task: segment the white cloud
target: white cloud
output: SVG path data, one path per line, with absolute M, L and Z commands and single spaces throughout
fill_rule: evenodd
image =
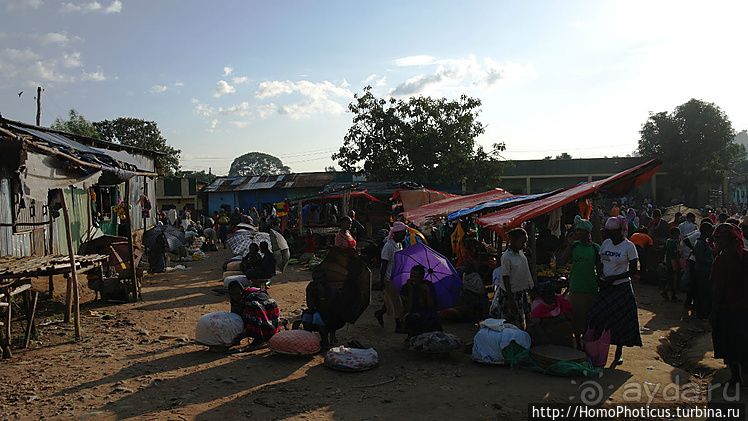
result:
M 220 97 L 227 94 L 232 94 L 236 92 L 236 89 L 227 82 L 223 80 L 221 80 L 217 83 L 216 92 L 212 95 L 215 97 Z
M 418 66 L 429 65 L 434 63 L 434 59 L 432 56 L 424 55 L 418 55 L 397 59 L 395 62 L 397 66 Z
M 104 13 L 108 14 L 117 13 L 121 12 L 122 7 L 122 3 L 118 0 L 115 0 L 113 3 L 104 10 Z
M 81 67 L 82 63 L 80 59 L 80 52 L 74 52 L 70 54 L 65 53 L 63 54 L 62 65 L 67 68 Z
M 168 89 L 168 87 L 163 85 L 155 85 L 150 88 L 149 92 L 152 93 L 156 94 L 164 92 Z
M 39 54 L 35 53 L 28 49 L 22 50 L 7 48 L 0 53 L 0 60 L 12 62 L 21 63 L 40 59 L 41 57 Z
M 376 86 L 385 86 L 386 84 L 386 76 L 381 77 L 377 74 L 372 74 L 365 79 L 364 79 L 363 83 L 366 85 L 370 85 L 373 83 L 375 87 Z
M 180 87 L 184 86 L 184 83 L 182 82 L 176 82 L 175 81 L 174 86 L 179 87 Z
M 6 9 L 9 11 L 31 8 L 35 9 L 43 4 L 43 0 L 11 0 L 7 2 Z
M 208 131 L 213 131 L 217 126 L 219 124 L 219 120 L 217 119 L 213 119 L 210 124 L 210 130 Z
M 258 106 L 256 110 L 259 118 L 264 119 L 278 112 L 278 109 L 276 105 L 272 103 L 268 104 L 266 104 Z
M 218 113 L 225 115 L 247 116 L 250 112 L 249 103 L 245 101 L 239 104 L 226 108 L 219 107 Z
M 261 83 L 255 97 L 260 99 L 279 96 L 283 94 L 299 93 L 305 100 L 289 105 L 279 106 L 278 112 L 296 119 L 309 117 L 310 114 L 321 113 L 340 114 L 345 112 L 347 108 L 329 97 L 344 97 L 347 99 L 352 98 L 353 93 L 344 87 L 337 86 L 330 82 L 326 81 L 319 83 L 315 83 L 303 80 L 298 82 L 284 81 L 271 81 Z
M 248 124 L 247 122 L 237 121 L 231 121 L 230 124 L 238 128 L 243 128 L 247 126 Z
M 193 113 L 204 116 L 204 117 L 208 117 L 214 114 L 215 108 L 207 104 L 203 104 L 197 99 L 192 99 L 192 103 L 196 105 L 193 111 Z
M 342 84 L 341 82 L 341 87 L 346 88 L 350 87 L 350 83 L 345 79 L 344 78 Z
M 48 33 L 44 35 L 40 35 L 36 37 L 38 41 L 41 45 L 58 44 L 68 44 L 69 40 L 68 36 L 64 33 Z
M 524 65 L 514 63 L 502 64 L 487 57 L 481 64 L 475 56 L 471 55 L 466 58 L 431 60 L 430 65 L 437 66 L 432 73 L 419 74 L 411 77 L 390 91 L 391 95 L 400 96 L 427 95 L 442 94 L 442 90 L 460 90 L 464 91 L 466 87 L 485 89 L 493 87 L 501 83 L 515 83 L 536 77 L 536 72 L 531 63 Z M 419 62 L 411 57 L 408 62 L 412 63 Z M 428 62 L 424 59 L 420 63 Z
M 231 81 L 235 84 L 240 84 L 245 83 L 249 80 L 248 77 L 244 76 L 240 76 L 242 77 L 234 77 Z
M 77 79 L 80 81 L 97 81 L 95 82 L 103 81 L 109 79 L 100 71 L 98 71 L 93 73 L 89 73 L 83 72 L 83 74 Z
M 106 7 L 103 7 L 102 4 L 97 1 L 79 4 L 69 3 L 62 3 L 60 9 L 60 13 L 77 13 L 100 12 L 107 14 L 118 13 L 121 11 L 122 5 L 119 0 L 116 0 Z
M 224 70 L 223 77 L 226 77 L 232 74 L 233 72 L 233 68 L 229 66 L 225 66 L 223 70 Z
M 386 85 L 386 81 L 387 77 L 385 76 L 382 77 L 382 78 L 375 82 L 375 86 L 384 86 Z

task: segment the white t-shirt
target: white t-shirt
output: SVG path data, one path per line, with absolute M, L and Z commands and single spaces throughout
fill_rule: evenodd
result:
M 509 282 L 512 292 L 517 292 L 527 290 L 534 286 L 534 282 L 531 275 L 527 259 L 522 251 L 516 252 L 509 247 L 501 257 L 502 278 L 508 276 Z
M 698 229 L 693 231 L 686 236 L 683 240 L 681 244 L 682 244 L 682 251 L 684 258 L 695 262 L 695 257 L 693 253 L 693 248 L 695 245 L 696 241 L 700 238 L 701 234 Z M 685 243 L 685 239 L 688 239 L 691 245 L 691 248 Z
M 622 274 L 629 270 L 629 262 L 638 258 L 636 247 L 631 241 L 625 239 L 617 245 L 614 245 L 610 239 L 605 239 L 601 245 L 599 253 L 601 257 L 603 268 L 603 273 L 604 277 Z M 630 281 L 630 278 L 623 278 L 613 282 L 613 285 L 618 285 Z
M 402 250 L 402 244 L 390 239 L 385 244 L 382 250 L 381 255 L 381 259 L 388 262 L 385 273 L 385 280 L 391 280 L 391 275 L 394 264 L 394 259 L 395 253 Z

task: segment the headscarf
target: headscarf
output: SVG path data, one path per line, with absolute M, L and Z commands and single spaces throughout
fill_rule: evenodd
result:
M 574 219 L 574 229 L 582 229 L 588 232 L 592 231 L 593 227 L 592 223 L 588 220 L 587 219 L 583 219 L 580 215 L 576 215 Z
M 717 235 L 730 237 L 732 241 L 732 248 L 739 253 L 738 254 L 742 256 L 744 246 L 742 232 L 738 227 L 730 223 L 722 223 L 715 228 L 713 236 Z
M 607 230 L 621 230 L 624 238 L 628 238 L 627 232 L 628 234 L 628 222 L 626 218 L 627 217 L 619 216 L 617 217 L 611 217 L 606 220 L 604 228 Z
M 395 233 L 397 232 L 406 231 L 408 227 L 407 226 L 407 225 L 402 222 L 398 221 L 396 221 L 390 229 L 387 239 L 389 240 L 393 238 Z

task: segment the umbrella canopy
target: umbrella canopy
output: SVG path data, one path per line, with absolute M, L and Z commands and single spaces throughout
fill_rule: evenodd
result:
M 282 234 L 272 228 L 270 231 L 271 244 L 271 248 L 273 252 L 276 262 L 276 267 L 283 273 L 290 259 L 290 252 L 288 244 L 285 238 Z
M 409 278 L 411 269 L 418 264 L 425 267 L 425 280 L 434 284 L 437 296 L 437 310 L 442 310 L 454 306 L 462 289 L 462 282 L 451 263 L 442 255 L 424 244 L 417 243 L 395 254 L 394 264 L 391 278 L 393 283 L 399 291 Z
M 103 235 L 82 243 L 80 246 L 78 254 L 82 255 L 91 254 L 109 254 L 109 247 L 112 243 L 121 242 L 128 242 L 126 237 L 107 235 Z
M 684 216 L 690 212 L 694 213 L 696 217 L 695 222 L 698 226 L 703 218 L 702 212 L 697 209 L 690 208 L 682 204 L 678 204 L 667 208 L 662 212 L 662 219 L 669 223 L 675 220 L 675 213 L 680 213 Z
M 162 234 L 164 235 L 166 242 L 166 246 L 170 252 L 177 249 L 181 246 L 185 244 L 185 233 L 171 225 L 157 225 L 144 233 L 142 241 L 144 246 L 151 248 L 155 246 L 157 238 Z
M 271 239 L 268 233 L 252 230 L 238 230 L 227 239 L 227 245 L 230 247 L 231 251 L 237 255 L 244 256 L 249 252 L 250 244 L 254 243 L 258 245 L 263 241 L 268 243 L 268 246 L 271 246 Z
M 371 296 L 371 271 L 355 250 L 348 248 L 332 247 L 317 268 L 325 271 L 327 281 L 336 287 L 339 291 L 334 308 L 339 312 L 339 316 L 347 322 L 354 323 L 369 305 Z

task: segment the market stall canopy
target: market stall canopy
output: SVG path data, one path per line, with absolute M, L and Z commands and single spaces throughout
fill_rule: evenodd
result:
M 421 225 L 428 218 L 440 217 L 445 216 L 452 212 L 476 206 L 486 202 L 504 199 L 515 196 L 505 190 L 498 188 L 496 189 L 471 195 L 450 197 L 433 203 L 427 204 L 403 213 L 407 220 L 417 225 Z
M 398 200 L 402 203 L 404 211 L 408 211 L 424 205 L 440 201 L 452 197 L 458 197 L 457 195 L 445 193 L 425 188 L 420 188 L 416 189 L 399 189 L 395 191 L 391 200 L 394 201 Z
M 477 222 L 481 226 L 490 228 L 502 235 L 524 222 L 552 211 L 576 200 L 599 193 L 612 197 L 620 197 L 624 195 L 630 190 L 641 185 L 654 175 L 662 164 L 661 160 L 655 159 L 645 163 L 601 180 L 584 183 L 559 191 L 545 198 L 519 205 L 480 217 Z
M 529 195 L 525 195 L 515 196 L 499 200 L 483 203 L 477 206 L 460 210 L 450 213 L 447 217 L 448 220 L 453 220 L 487 209 L 505 207 L 521 204 L 522 203 L 540 199 L 556 193 L 556 191 L 553 192 Z
M 332 199 L 343 199 L 345 193 L 337 193 L 339 194 L 316 195 L 302 198 L 298 198 L 290 202 L 291 206 L 297 204 L 302 200 L 305 202 L 313 202 L 324 201 Z M 367 191 L 351 191 L 347 196 L 350 198 L 358 198 L 362 197 L 374 201 L 381 201 L 368 194 Z

